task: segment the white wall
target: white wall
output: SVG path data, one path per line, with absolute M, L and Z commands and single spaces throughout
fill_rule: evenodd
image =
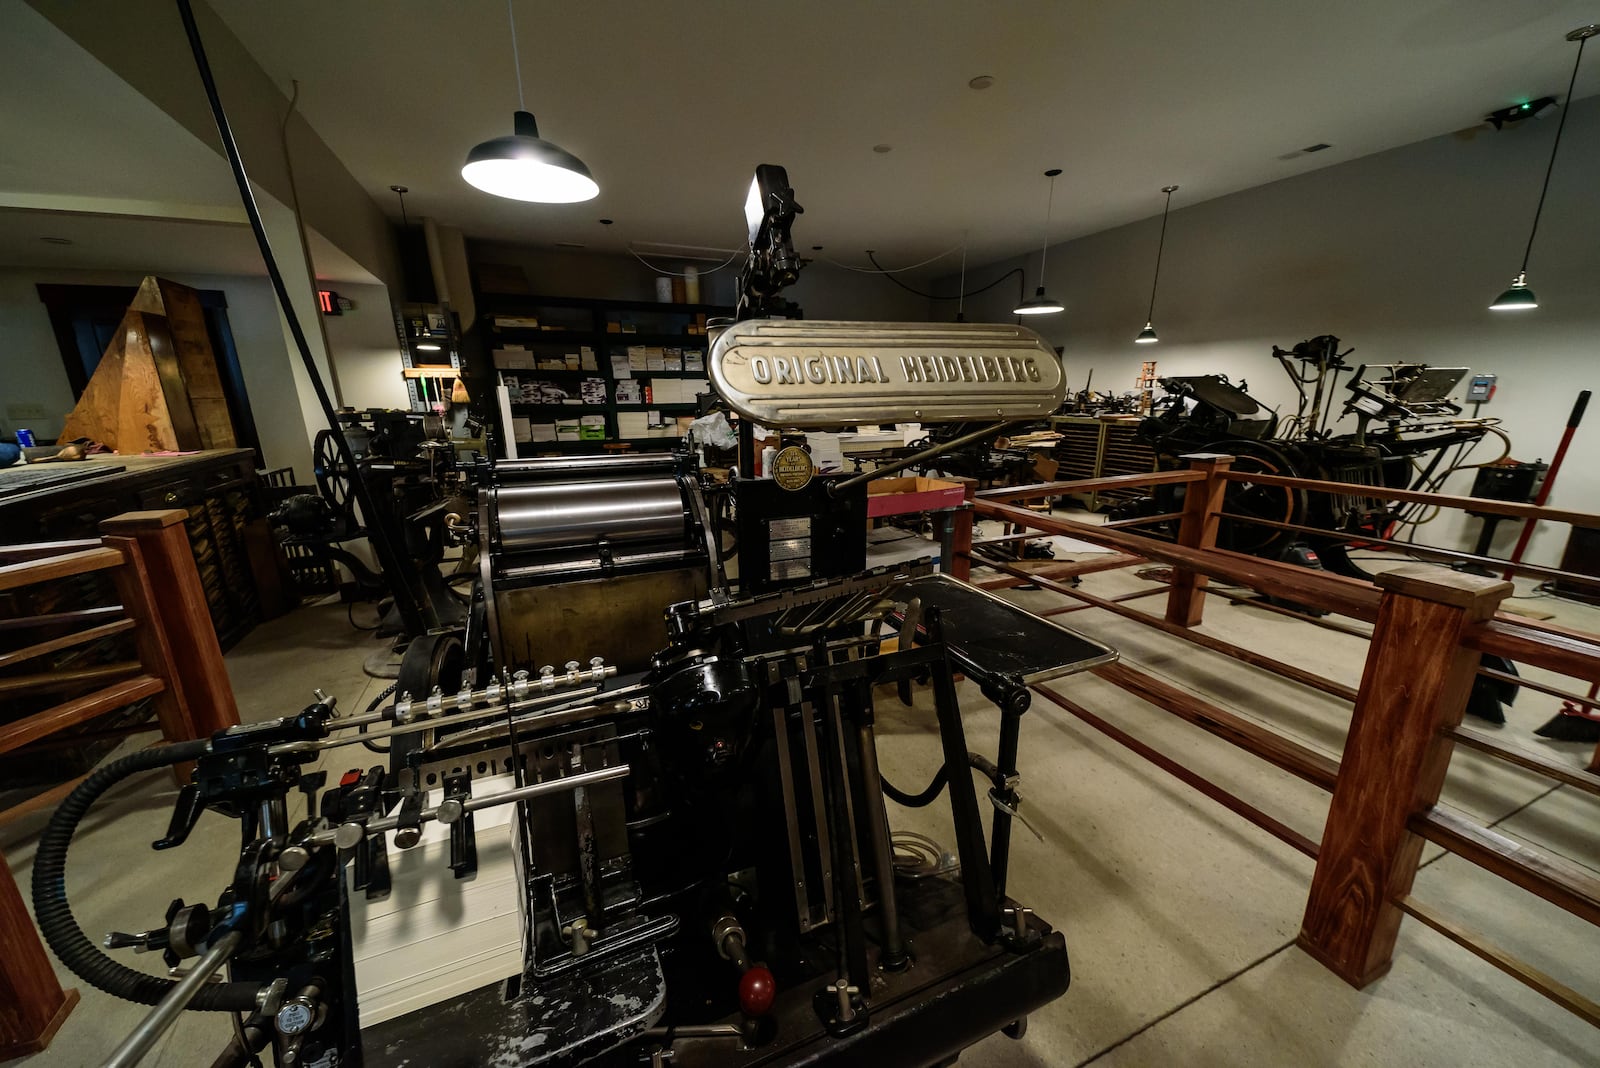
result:
M 402 359 L 387 288 L 380 285 L 357 285 L 342 283 L 333 286 L 340 295 L 351 299 L 355 306 L 341 315 L 324 317 L 323 322 L 344 405 L 356 408 L 408 408 L 409 400 L 402 373 Z
M 1131 344 L 1145 319 L 1160 216 L 1051 248 L 1048 266 L 1049 292 L 1066 304 L 1066 313 L 1029 322 L 1064 353 L 1071 389 L 1081 388 L 1091 368 L 1095 389 L 1131 390 L 1141 359 L 1157 359 L 1160 375 L 1219 373 L 1248 380 L 1253 396 L 1293 412 L 1294 389 L 1270 355 L 1271 347 L 1330 332 L 1356 348 L 1352 360 L 1376 363 L 1418 361 L 1500 374 L 1499 393 L 1482 414 L 1502 418 L 1520 460 L 1550 459 L 1578 389 L 1600 387 L 1600 128 L 1600 97 L 1572 107 L 1529 271 L 1542 307 L 1523 313 L 1490 313 L 1486 304 L 1511 282 L 1521 258 L 1555 128 L 1554 117 L 1498 133 L 1486 127 L 1474 136 L 1443 136 L 1186 208 L 1181 187 L 1169 223 L 1155 322 L 1162 342 L 1147 347 Z M 1579 431 L 1550 503 L 1600 513 L 1600 410 L 1597 405 Z M 1449 518 L 1422 528 L 1418 541 L 1471 548 L 1479 521 Z M 968 318 L 1009 321 L 1017 287 L 1011 282 L 967 303 Z M 1037 283 L 1038 252 L 1025 258 L 968 270 L 969 289 L 1024 261 L 1029 294 Z M 1549 524 L 1534 538 L 1531 561 L 1557 561 L 1568 528 Z M 1472 472 L 1460 472 L 1444 488 L 1460 494 L 1470 490 Z M 1508 553 L 1516 524 L 1504 524 L 1495 551 Z M 954 305 L 940 302 L 938 317 L 949 317 Z M 1159 210 L 1161 194 L 1151 190 L 1152 210 Z
M 278 308 L 266 278 L 172 273 L 167 276 L 193 288 L 223 290 L 228 301 L 228 317 L 267 467 L 294 466 L 302 483 L 310 478 L 310 447 Z M 137 273 L 0 268 L 0 380 L 0 414 L 9 404 L 36 403 L 45 406 L 53 416 L 32 426 L 41 443 L 55 440 L 74 401 L 46 309 L 34 287 L 39 283 L 138 286 L 143 276 Z M 14 429 L 18 421 L 5 419 L 7 429 Z

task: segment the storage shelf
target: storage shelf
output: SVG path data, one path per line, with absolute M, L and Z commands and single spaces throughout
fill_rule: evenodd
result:
M 694 334 L 648 333 L 614 333 L 608 332 L 603 335 L 607 346 L 613 348 L 632 346 L 693 348 L 703 351 L 707 348 L 708 339 L 706 335 Z

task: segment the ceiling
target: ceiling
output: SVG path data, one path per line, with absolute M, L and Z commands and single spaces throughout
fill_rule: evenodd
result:
M 26 4 L 0 0 L 0 38 L 6 41 L 6 62 L 0 65 L 0 100 L 25 101 L 27 106 L 0 108 L 0 191 L 0 266 L 228 275 L 266 274 L 225 160 Z M 375 282 L 373 275 L 313 231 L 308 236 L 320 279 L 342 282 Z
M 1049 167 L 1061 167 L 1049 237 L 1055 242 L 1160 213 L 1162 185 L 1178 183 L 1175 208 L 1465 127 L 1504 103 L 1564 91 L 1576 49 L 1562 35 L 1600 15 L 1594 0 L 1507 3 L 1503 0 L 1347 0 L 1325 4 L 1256 0 L 1201 5 L 1190 0 L 811 0 L 803 5 L 755 0 L 514 0 L 527 100 L 545 136 L 587 161 L 603 191 L 584 205 L 526 205 L 486 196 L 463 183 L 458 168 L 471 145 L 509 132 L 516 97 L 504 4 L 496 0 L 347 0 L 335 5 L 313 0 L 209 0 L 284 92 L 298 78 L 301 110 L 346 167 L 394 217 L 399 214 L 390 184 L 409 185 L 407 208 L 485 238 L 613 251 L 639 241 L 736 248 L 742 241 L 742 199 L 755 163 L 783 163 L 806 211 L 795 230 L 797 245 L 855 264 L 872 248 L 887 266 L 908 264 L 967 242 L 976 263 L 1016 253 L 1039 243 Z M 1600 92 L 1600 57 L 1594 58 L 1574 95 Z M 1320 141 L 1332 148 L 1286 161 L 1277 157 Z M 986 91 L 968 89 L 968 79 L 987 73 L 997 81 Z M 928 270 L 955 269 L 953 255 Z

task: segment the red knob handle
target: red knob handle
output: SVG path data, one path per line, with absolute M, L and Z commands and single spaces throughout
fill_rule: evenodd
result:
M 763 1016 L 771 1011 L 776 997 L 776 984 L 772 974 L 765 966 L 757 965 L 750 968 L 741 978 L 739 986 L 739 999 L 741 1008 L 746 1015 L 754 1017 Z

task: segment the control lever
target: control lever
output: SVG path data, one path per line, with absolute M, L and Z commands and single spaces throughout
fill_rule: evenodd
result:
M 443 790 L 443 801 L 463 807 L 462 816 L 450 824 L 450 852 L 449 867 L 457 879 L 470 878 L 476 874 L 478 867 L 475 837 L 475 826 L 473 812 L 464 809 L 464 805 L 472 796 L 470 772 L 445 776 Z
M 416 780 L 417 773 L 414 768 L 401 794 L 398 811 L 396 815 L 397 822 L 394 841 L 397 848 L 410 849 L 420 841 L 422 817 L 425 795 L 418 787 Z
M 165 836 L 152 843 L 152 848 L 158 850 L 170 849 L 182 844 L 190 834 L 207 805 L 196 782 L 192 781 L 182 786 L 175 804 Z

